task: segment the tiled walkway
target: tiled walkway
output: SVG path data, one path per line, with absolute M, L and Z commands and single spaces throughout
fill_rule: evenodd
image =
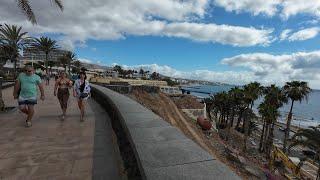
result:
M 53 80 L 50 86 L 45 86 L 45 93 L 46 97 L 45 101 L 39 100 L 35 108 L 35 115 L 33 119 L 33 126 L 30 128 L 24 128 L 24 121 L 26 116 L 17 110 L 9 113 L 0 113 L 0 180 L 5 179 L 67 179 L 120 179 L 118 170 L 119 164 L 117 155 L 112 137 L 110 121 L 106 112 L 95 102 L 91 99 L 88 100 L 86 117 L 85 122 L 79 122 L 79 111 L 76 104 L 76 99 L 70 96 L 68 114 L 64 122 L 60 121 L 59 116 L 61 113 L 57 98 L 53 96 Z M 3 91 L 4 100 L 7 106 L 16 106 L 17 102 L 12 97 L 12 88 L 8 88 Z

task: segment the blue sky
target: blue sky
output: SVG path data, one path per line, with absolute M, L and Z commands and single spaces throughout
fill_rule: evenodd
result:
M 74 0 L 64 1 L 65 10 L 60 12 L 45 1 L 38 2 L 32 1 L 39 23 L 33 27 L 22 14 L 13 13 L 19 11 L 16 7 L 14 2 L 0 2 L 0 23 L 8 23 L 21 25 L 31 34 L 37 36 L 46 35 L 57 40 L 61 47 L 75 51 L 81 61 L 111 66 L 116 63 L 127 68 L 143 68 L 170 76 L 240 84 L 256 81 L 266 84 L 275 83 L 280 85 L 287 81 L 294 80 L 304 80 L 309 82 L 312 87 L 320 89 L 320 52 L 318 46 L 320 29 L 319 24 L 320 10 L 320 1 L 288 0 L 237 0 L 186 0 L 182 1 L 172 0 L 157 1 L 153 0 L 127 0 L 121 1 L 111 0 L 107 1 L 99 0 Z

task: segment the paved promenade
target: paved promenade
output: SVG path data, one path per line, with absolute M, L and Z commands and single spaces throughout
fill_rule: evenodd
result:
M 17 110 L 9 113 L 0 113 L 0 180 L 5 179 L 64 179 L 68 180 L 73 179 L 121 179 L 119 173 L 119 158 L 112 136 L 110 121 L 106 112 L 95 102 L 91 99 L 88 100 L 85 122 L 79 122 L 79 111 L 76 104 L 76 99 L 70 96 L 69 107 L 65 121 L 60 121 L 59 117 L 61 112 L 57 98 L 53 96 L 53 81 L 51 81 L 51 86 L 45 86 L 45 93 L 46 97 L 45 101 L 38 100 L 38 104 L 35 107 L 35 115 L 33 119 L 33 126 L 25 129 L 24 124 L 26 116 Z M 13 99 L 12 94 L 13 87 L 2 90 L 6 106 L 17 106 L 17 102 Z

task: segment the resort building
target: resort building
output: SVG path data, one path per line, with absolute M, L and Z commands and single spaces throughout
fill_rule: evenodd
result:
M 178 94 L 182 94 L 181 90 L 177 87 L 167 86 L 160 86 L 160 91 L 166 94 L 171 94 L 169 95 Z
M 21 60 L 21 65 L 30 62 L 36 63 L 39 61 L 44 62 L 46 54 L 42 51 L 39 51 L 38 49 L 30 47 L 28 47 L 23 50 L 23 56 Z M 53 50 L 53 51 L 49 53 L 48 59 L 51 61 L 58 61 L 59 57 L 63 56 L 69 51 L 63 50 L 57 49 L 59 50 Z

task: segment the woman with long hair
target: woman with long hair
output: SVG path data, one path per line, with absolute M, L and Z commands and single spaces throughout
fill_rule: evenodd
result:
M 80 122 L 83 122 L 84 120 L 85 107 L 85 103 L 88 98 L 90 95 L 90 87 L 89 82 L 85 79 L 87 78 L 85 72 L 80 72 L 79 75 L 79 79 L 76 80 L 74 84 L 74 89 L 73 93 L 74 97 L 77 97 L 78 101 L 78 106 L 80 110 Z
M 73 87 L 72 86 L 72 81 L 69 79 L 67 77 L 65 72 L 61 72 L 60 75 L 60 77 L 56 80 L 54 90 L 54 96 L 57 96 L 63 113 L 61 117 L 61 120 L 64 120 L 66 115 L 68 99 L 69 99 L 69 88 Z

